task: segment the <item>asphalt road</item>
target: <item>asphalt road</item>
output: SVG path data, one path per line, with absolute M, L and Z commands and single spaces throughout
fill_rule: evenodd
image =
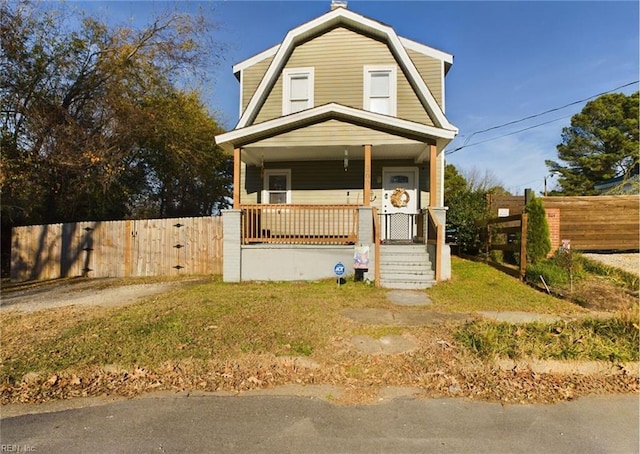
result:
M 639 452 L 638 395 L 589 398 L 553 405 L 507 405 L 446 398 L 426 400 L 399 398 L 388 403 L 357 407 L 339 406 L 317 398 L 286 396 L 258 396 L 242 397 L 192 396 L 148 397 L 50 413 L 30 414 L 2 419 L 0 423 L 1 452 L 75 453 L 150 453 L 154 452 L 241 453 L 536 453 L 635 453 Z

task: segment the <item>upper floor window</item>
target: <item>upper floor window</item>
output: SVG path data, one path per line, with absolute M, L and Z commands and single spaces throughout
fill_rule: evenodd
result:
M 310 108 L 314 106 L 314 68 L 292 68 L 283 70 L 283 115 L 294 113 Z
M 382 114 L 396 116 L 396 66 L 364 66 L 364 109 L 373 112 Z

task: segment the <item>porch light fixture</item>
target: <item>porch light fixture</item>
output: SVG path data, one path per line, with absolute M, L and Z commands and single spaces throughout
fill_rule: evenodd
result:
M 261 178 L 264 178 L 264 155 L 262 152 L 261 161 L 261 167 L 260 174 Z
M 345 149 L 344 152 L 344 171 L 346 172 L 348 169 L 349 158 L 348 157 L 348 149 Z

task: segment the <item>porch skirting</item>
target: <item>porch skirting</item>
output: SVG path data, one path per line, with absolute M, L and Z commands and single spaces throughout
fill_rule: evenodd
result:
M 353 260 L 354 246 L 304 245 L 257 244 L 259 245 L 241 245 L 241 281 L 290 281 L 317 280 L 336 277 L 333 270 L 336 263 L 341 262 L 345 267 L 345 276 L 353 274 Z

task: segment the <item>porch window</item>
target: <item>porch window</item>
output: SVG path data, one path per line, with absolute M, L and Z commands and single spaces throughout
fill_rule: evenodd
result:
M 283 72 L 283 115 L 295 113 L 313 107 L 314 103 L 314 68 L 296 68 L 294 69 L 285 69 Z
M 263 203 L 272 204 L 286 204 L 291 203 L 291 173 L 290 169 L 272 169 L 264 171 L 264 180 Z
M 364 109 L 373 112 L 382 114 L 396 116 L 396 67 L 364 66 Z

